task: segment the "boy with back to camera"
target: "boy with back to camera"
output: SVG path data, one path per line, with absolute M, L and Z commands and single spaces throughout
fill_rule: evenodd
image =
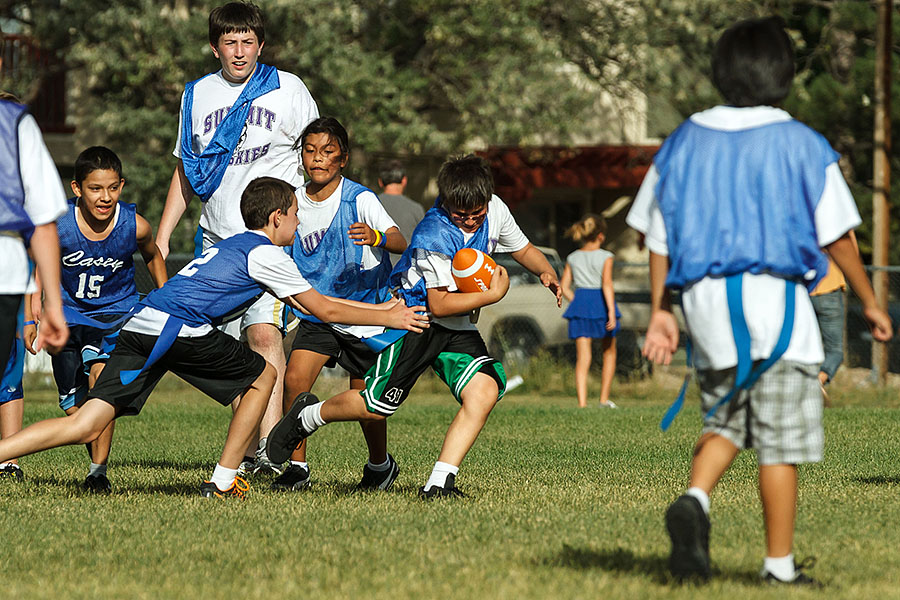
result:
M 293 147 L 303 128 L 318 115 L 317 106 L 302 80 L 295 75 L 258 62 L 266 42 L 264 16 L 257 6 L 248 2 L 231 2 L 210 11 L 207 37 L 213 54 L 221 64 L 221 69 L 186 85 L 182 100 L 178 135 L 173 153 L 179 160 L 173 175 L 158 229 L 157 242 L 164 257 L 168 255 L 171 236 L 195 193 L 203 203 L 199 225 L 203 250 L 228 237 L 246 230 L 239 207 L 241 194 L 251 180 L 265 176 L 281 179 L 297 187 L 303 182 L 299 158 Z M 284 305 L 270 294 L 265 294 L 244 315 L 242 319 L 229 324 L 227 332 L 235 338 L 245 338 L 250 348 L 260 353 L 277 369 L 278 381 L 261 426 L 262 439 L 282 415 L 281 394 L 285 360 L 282 344 Z M 250 470 L 280 472 L 279 467 L 259 461 Z M 246 451 L 252 455 L 258 446 L 254 439 Z
M 248 485 L 236 475 L 245 449 L 258 427 L 276 379 L 275 369 L 263 357 L 214 327 L 230 319 L 236 319 L 268 289 L 295 308 L 305 307 L 322 320 L 381 325 L 418 331 L 427 326 L 427 317 L 416 312 L 424 307 L 408 308 L 397 302 L 376 306 L 328 298 L 313 290 L 281 247 L 291 244 L 297 225 L 297 205 L 291 184 L 272 178 L 260 178 L 250 183 L 241 198 L 241 210 L 249 230 L 219 242 L 183 268 L 161 288 L 150 293 L 123 327 L 107 364 L 82 407 L 74 415 L 41 421 L 0 442 L 0 461 L 58 446 L 92 442 L 118 416 L 138 414 L 161 377 L 169 370 L 225 406 L 240 398 L 229 428 L 223 451 L 210 480 L 200 485 L 200 496 L 211 498 L 243 497 Z
M 483 427 L 493 407 L 505 392 L 506 378 L 502 365 L 488 354 L 482 338 L 468 316 L 471 311 L 499 301 L 510 287 L 506 270 L 498 266 L 487 292 L 459 293 L 452 276 L 451 261 L 456 252 L 466 246 L 486 252 L 510 252 L 515 260 L 540 278 L 541 282 L 562 302 L 557 276 L 544 255 L 527 240 L 502 200 L 493 194 L 493 179 L 485 160 L 472 155 L 447 161 L 438 174 L 439 199 L 417 227 L 404 254 L 391 274 L 391 285 L 407 303 L 426 304 L 433 317 L 432 326 L 421 334 L 407 334 L 380 352 L 365 377 L 365 391 L 349 390 L 321 403 L 312 394 L 301 394 L 270 435 L 267 453 L 276 462 L 289 455 L 299 442 L 324 424 L 335 421 L 381 421 L 393 414 L 407 397 L 419 376 L 430 366 L 449 387 L 461 407 L 450 426 L 432 473 L 418 494 L 425 499 L 463 495 L 455 485 L 458 468 Z
M 828 262 L 821 247 L 835 260 L 862 301 L 865 316 L 877 340 L 886 341 L 892 336 L 890 319 L 878 305 L 849 232 L 861 222 L 851 194 L 837 165 L 838 156 L 823 137 L 775 106 L 788 95 L 794 74 L 793 48 L 779 18 L 744 20 L 728 29 L 716 44 L 712 61 L 714 83 L 729 103 L 693 115 L 668 138 L 657 154 L 626 221 L 645 236 L 650 255 L 652 313 L 643 352 L 650 360 L 668 365 L 678 345 L 678 326 L 671 310 L 668 289 L 681 289 L 682 306 L 691 338 L 705 418 L 702 432 L 694 451 L 688 490 L 670 505 L 664 517 L 672 545 L 668 566 L 676 577 L 709 577 L 709 495 L 742 447 L 756 448 L 766 536 L 766 555 L 760 576 L 775 584 L 819 585 L 795 564 L 792 551 L 797 498 L 797 465 L 823 459 L 822 398 L 816 374 L 823 359 L 822 344 L 808 292 L 825 274 Z
M 96 381 L 109 355 L 103 339 L 117 331 L 124 318 L 138 301 L 133 256 L 139 250 L 157 289 L 167 280 L 165 263 L 155 243 L 151 226 L 136 210 L 135 205 L 119 201 L 125 182 L 121 161 L 112 150 L 101 146 L 86 148 L 76 159 L 71 188 L 76 197 L 69 201 L 68 210 L 58 221 L 61 258 L 61 276 L 64 312 L 71 334 L 65 347 L 51 359 L 53 373 L 59 395 L 60 408 L 68 414 L 76 412 L 86 398 L 89 387 Z M 91 492 L 107 492 L 111 490 L 107 467 L 114 427 L 112 423 L 88 448 L 91 464 L 82 487 Z

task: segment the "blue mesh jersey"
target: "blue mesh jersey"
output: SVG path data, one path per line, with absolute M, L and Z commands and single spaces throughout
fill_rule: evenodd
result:
M 665 225 L 671 263 L 666 284 L 669 288 L 682 288 L 707 276 L 727 276 L 743 272 L 764 273 L 804 282 L 811 290 L 827 270 L 827 261 L 819 246 L 815 228 L 814 212 L 825 185 L 827 166 L 839 158 L 823 136 L 794 119 L 736 131 L 725 131 L 707 128 L 688 120 L 669 136 L 653 160 L 660 175 L 655 191 Z
M 273 244 L 269 239 L 254 232 L 248 231 L 225 239 L 205 251 L 201 256 L 189 263 L 161 288 L 152 291 L 141 301 L 140 306 L 149 306 L 168 314 L 186 325 L 197 327 L 205 324 L 218 325 L 234 318 L 242 313 L 266 291 L 266 287 L 252 278 L 249 273 L 248 258 L 251 251 L 259 246 Z
M 33 225 L 24 208 L 25 194 L 20 170 L 18 140 L 18 125 L 27 112 L 25 106 L 7 101 L 0 101 L 0 230 L 19 232 L 28 240 L 33 229 Z
M 75 217 L 76 199 L 69 199 L 69 209 L 57 222 L 60 243 L 62 267 L 61 272 L 62 294 L 64 306 L 86 316 L 128 313 L 137 301 L 138 296 L 135 284 L 133 255 L 137 250 L 136 215 L 135 205 L 119 202 L 117 220 L 115 226 L 106 238 L 100 241 L 89 241 L 80 230 Z
M 376 303 L 387 299 L 387 287 L 391 266 L 389 254 L 383 251 L 379 265 L 369 269 L 362 269 L 363 246 L 357 245 L 349 238 L 347 231 L 352 224 L 359 221 L 356 198 L 362 193 L 370 190 L 361 184 L 344 178 L 339 207 L 328 229 L 315 249 L 307 252 L 296 232 L 293 244 L 289 252 L 302 275 L 320 294 L 362 302 Z M 315 322 L 321 322 L 315 317 L 291 308 L 297 317 Z

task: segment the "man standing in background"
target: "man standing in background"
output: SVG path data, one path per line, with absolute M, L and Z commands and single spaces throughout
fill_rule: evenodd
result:
M 393 160 L 384 164 L 380 170 L 378 183 L 384 192 L 378 197 L 385 209 L 397 225 L 404 238 L 408 243 L 411 238 L 414 229 L 425 214 L 422 205 L 403 195 L 408 182 L 404 167 L 400 161 Z M 400 255 L 391 253 L 391 263 L 395 265 Z

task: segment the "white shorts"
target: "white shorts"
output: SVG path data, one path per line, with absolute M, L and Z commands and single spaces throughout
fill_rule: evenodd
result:
M 284 337 L 285 332 L 284 316 L 285 308 L 284 303 L 267 292 L 255 301 L 240 318 L 221 325 L 219 329 L 237 340 L 241 340 L 247 327 L 256 324 L 268 324 L 277 327 Z M 202 229 L 204 251 L 222 239 L 211 232 Z

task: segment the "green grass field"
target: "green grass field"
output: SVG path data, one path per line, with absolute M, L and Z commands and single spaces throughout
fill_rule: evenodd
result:
M 302 493 L 280 494 L 268 490 L 269 478 L 251 478 L 251 495 L 243 503 L 199 499 L 196 486 L 212 472 L 231 413 L 177 381 L 165 381 L 140 416 L 119 421 L 109 473 L 115 489 L 111 496 L 90 496 L 79 489 L 88 464 L 83 447 L 56 449 L 23 459 L 26 482 L 0 482 L 0 598 L 425 598 L 655 598 L 900 597 L 900 439 L 898 390 L 834 389 L 834 407 L 826 412 L 826 459 L 822 464 L 803 467 L 795 552 L 798 558 L 815 554 L 819 563 L 811 573 L 827 585 L 824 591 L 772 589 L 757 582 L 764 546 L 753 454 L 742 454 L 713 496 L 711 547 L 716 576 L 703 588 L 671 582 L 665 571 L 668 543 L 662 517 L 666 505 L 683 491 L 700 419 L 693 401 L 665 435 L 657 423 L 674 390 L 659 383 L 617 383 L 615 398 L 623 410 L 577 409 L 562 371 L 539 378 L 533 373 L 498 406 L 462 468 L 458 484 L 470 498 L 424 504 L 415 494 L 428 475 L 456 405 L 433 381 L 423 381 L 389 425 L 390 446 L 402 469 L 391 492 L 352 494 L 366 456 L 357 424 L 332 424 L 312 437 L 313 489 Z M 52 391 L 27 388 L 26 422 L 58 415 Z M 342 382 L 331 379 L 317 390 L 323 394 Z

